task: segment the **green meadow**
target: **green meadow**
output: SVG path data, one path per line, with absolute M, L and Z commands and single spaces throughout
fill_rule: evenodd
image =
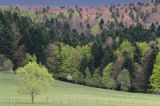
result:
M 157 95 L 148 94 L 136 93 L 121 92 L 117 91 L 102 89 L 78 85 L 64 82 L 56 80 L 53 81 L 52 88 L 48 93 L 39 95 L 36 97 L 34 105 L 33 103 L 32 105 L 31 100 L 29 95 L 22 95 L 18 93 L 17 92 L 20 82 L 16 75 L 8 73 L 0 73 L 0 106 L 160 106 L 160 97 Z

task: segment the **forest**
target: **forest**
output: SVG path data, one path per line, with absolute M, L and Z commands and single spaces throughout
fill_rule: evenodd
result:
M 53 74 L 55 79 L 61 80 L 83 85 L 107 89 L 111 89 L 123 91 L 136 92 L 140 92 L 151 93 L 156 91 L 152 89 L 160 88 L 160 51 L 160 25 L 155 23 L 150 24 L 147 28 L 144 24 L 138 23 L 126 27 L 122 22 L 118 22 L 109 24 L 109 31 L 106 27 L 103 19 L 99 17 L 97 23 L 92 27 L 88 23 L 85 28 L 85 31 L 80 32 L 76 29 L 72 28 L 65 17 L 67 13 L 61 13 L 56 16 L 47 15 L 47 11 L 48 7 L 41 9 L 44 11 L 37 13 L 32 11 L 28 11 L 24 13 L 19 7 L 1 7 L 0 10 L 0 71 L 8 71 L 13 70 L 16 74 L 15 70 L 19 67 L 26 65 L 30 61 L 35 61 L 46 66 L 49 72 Z M 73 10 L 69 10 L 68 14 L 68 18 L 71 18 L 80 13 L 74 12 Z M 36 17 L 39 17 L 43 14 L 42 18 L 33 19 Z M 78 26 L 83 27 L 83 22 Z

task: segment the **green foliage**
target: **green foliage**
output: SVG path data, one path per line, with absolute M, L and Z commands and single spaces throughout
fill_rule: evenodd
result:
M 33 55 L 34 54 L 36 55 L 38 62 L 42 62 L 40 63 L 45 64 L 46 60 L 44 53 L 44 49 L 47 47 L 49 40 L 48 32 L 47 31 L 43 25 L 39 24 L 35 24 L 35 25 L 28 26 L 30 27 L 28 28 L 23 29 L 23 34 L 24 34 L 22 38 L 23 43 L 25 44 L 27 48 L 29 53 Z
M 32 56 L 31 54 L 27 53 L 25 56 L 24 64 L 26 65 L 27 64 L 30 62 L 37 62 L 37 59 L 35 55 Z
M 160 38 L 158 38 L 156 39 L 157 45 L 158 50 L 160 50 Z M 159 28 L 160 28 L 160 27 L 159 26 Z M 159 35 L 160 35 L 160 34 L 159 33 Z
M 100 61 L 102 62 L 101 65 L 101 69 L 105 68 L 105 66 L 109 64 L 109 63 L 114 61 L 115 59 L 115 52 L 113 48 L 109 46 L 107 46 L 104 51 L 104 56 L 102 60 Z
M 63 13 L 66 18 L 72 18 L 80 15 L 79 14 L 77 11 L 78 10 L 69 10 L 67 11 L 66 11 Z
M 62 71 L 60 76 L 63 78 L 65 78 L 69 75 L 72 76 L 74 74 L 75 77 L 78 77 L 79 75 L 76 76 L 75 73 L 79 74 L 79 72 L 82 73 L 80 72 L 84 72 L 85 68 L 89 65 L 92 59 L 91 48 L 87 45 L 80 47 L 81 46 L 77 46 L 75 50 L 73 47 L 66 45 L 67 46 L 62 46 L 61 49 L 61 56 L 63 61 L 62 62 L 61 71 Z
M 135 67 L 133 59 L 129 58 L 131 57 L 126 57 L 124 63 L 123 61 L 122 69 L 127 69 L 128 70 L 131 77 L 131 81 L 133 77 L 134 79 Z
M 145 42 L 139 42 L 141 43 L 137 43 L 140 50 L 141 51 L 142 59 L 141 58 L 142 64 L 146 55 L 151 49 L 151 47 L 149 46 L 150 45 Z
M 153 70 L 152 75 L 150 79 L 151 84 L 154 90 L 158 91 L 159 94 L 160 92 L 160 52 L 159 52 L 156 58 L 156 59 Z
M 131 82 L 131 88 L 137 89 L 133 84 L 133 80 L 138 80 L 135 85 L 137 85 L 145 91 L 149 88 L 148 78 L 150 78 L 154 60 L 157 48 L 160 48 L 159 44 L 159 40 L 155 39 L 160 36 L 160 27 L 157 27 L 153 24 L 147 28 L 140 24 L 132 25 L 128 27 L 121 22 L 119 15 L 119 10 L 114 6 L 110 8 L 115 19 L 106 23 L 106 20 L 103 20 L 103 14 L 97 13 L 96 22 L 93 26 L 94 21 L 89 19 L 87 23 L 83 23 L 86 16 L 81 13 L 82 9 L 76 7 L 76 9 L 64 9 L 64 12 L 57 13 L 55 12 L 51 12 L 49 8 L 44 8 L 40 11 L 30 9 L 25 10 L 21 10 L 21 8 L 15 7 L 0 7 L 0 53 L 5 55 L 7 61 L 3 62 L 1 66 L 6 67 L 10 67 L 6 70 L 10 70 L 13 62 L 13 70 L 32 61 L 36 61 L 45 65 L 48 69 L 50 73 L 53 73 L 56 78 L 61 78 L 65 80 L 67 79 L 74 82 L 98 87 L 114 88 L 115 81 L 123 68 L 129 71 Z M 80 29 L 74 28 L 72 26 L 72 19 L 77 17 L 82 19 L 81 25 L 84 28 Z M 139 16 L 132 17 L 132 15 L 138 15 L 133 13 L 137 11 L 134 5 L 132 11 L 126 10 L 132 18 L 134 18 L 134 21 L 138 21 Z M 110 69 L 111 78 L 107 72 L 106 66 L 110 63 L 114 63 L 111 71 Z M 145 19 L 148 13 L 143 13 L 140 17 Z M 138 64 L 138 68 L 134 65 L 137 63 Z M 84 25 L 89 29 L 85 29 Z M 116 23 L 119 21 L 121 23 Z
M 76 47 L 76 51 L 80 53 L 81 57 L 80 68 L 79 70 L 84 73 L 85 69 L 87 68 L 85 67 L 91 67 L 89 66 L 93 64 L 91 63 L 93 60 L 93 56 L 91 51 L 91 47 L 89 45 L 85 45 L 81 47 L 79 46 Z
M 84 78 L 85 85 L 92 85 L 92 76 L 88 67 L 85 69 L 85 80 Z
M 74 10 L 73 14 L 72 12 L 72 17 L 74 17 L 79 16 L 79 12 L 78 14 L 77 10 Z
M 142 59 L 142 54 L 140 49 L 136 44 L 135 48 L 134 61 L 136 63 L 141 64 L 142 62 L 141 57 Z
M 47 92 L 50 88 L 51 86 L 50 81 L 52 78 L 52 76 L 50 75 L 45 67 L 36 63 L 37 62 L 29 62 L 28 64 L 23 67 L 21 67 L 16 70 L 17 74 L 21 79 L 22 83 L 18 91 L 19 92 L 23 94 L 25 94 L 30 95 L 32 99 L 32 104 L 34 101 L 35 97 L 41 93 L 43 93 Z
M 31 17 L 32 20 L 36 21 L 38 20 L 35 20 L 37 17 L 36 13 L 32 11 L 28 11 L 30 12 L 25 13 L 27 12 L 21 12 L 21 15 L 24 16 Z M 39 21 L 40 21 L 40 20 L 39 19 Z
M 1 53 L 8 57 L 9 59 L 14 60 L 15 58 L 16 43 L 14 37 L 13 38 L 13 33 L 10 28 L 10 26 L 4 25 L 3 24 L 0 28 L 0 53 Z M 4 21 L 5 24 L 9 24 L 8 23 Z M 2 21 L 1 19 L 0 22 Z
M 97 68 L 100 66 L 101 66 L 101 64 L 104 54 L 104 50 L 103 46 L 99 43 L 98 42 L 94 42 L 94 44 L 92 46 L 92 51 L 93 57 L 94 61 L 93 59 L 94 65 L 94 67 Z
M 126 56 L 127 55 L 129 57 L 134 58 L 134 53 L 135 49 L 132 45 L 128 40 L 123 41 L 122 43 L 116 51 L 116 54 L 119 56 Z
M 92 80 L 92 86 L 99 87 L 101 87 L 101 77 L 99 73 L 99 69 L 96 69 L 93 75 Z
M 89 45 L 85 45 L 81 47 L 79 46 L 76 47 L 76 50 L 78 50 L 82 56 L 87 58 L 87 60 L 90 60 L 92 58 L 91 47 Z
M 63 60 L 65 60 L 72 55 L 75 51 L 76 50 L 72 47 L 68 45 L 63 45 L 65 46 L 62 45 L 60 49 L 61 49 L 61 52 L 60 52 Z
M 96 35 L 100 33 L 100 27 L 98 23 L 96 23 L 91 29 L 91 34 Z
M 60 52 L 60 48 L 56 45 L 52 44 L 51 43 L 45 51 L 46 63 L 47 69 L 48 67 L 49 72 L 54 74 L 54 77 L 57 77 L 55 78 L 59 77 L 60 69 L 62 62 L 62 57 Z
M 121 72 L 118 76 L 117 81 L 120 86 L 120 89 L 123 91 L 128 91 L 131 86 L 130 76 L 128 70 L 124 69 L 122 70 L 121 71 Z
M 148 46 L 150 45 L 145 42 L 139 42 L 141 43 L 137 43 L 142 53 L 143 58 L 145 55 L 151 48 L 152 47 Z
M 0 55 L 0 72 L 8 72 L 12 70 L 13 68 L 13 64 L 11 60 L 7 58 L 3 55 Z
M 9 72 L 7 71 L 12 71 L 13 69 L 13 64 L 11 60 L 8 59 L 4 61 L 3 66 L 3 70 Z
M 74 72 L 72 79 L 76 84 L 80 83 L 81 85 L 84 81 L 84 76 L 82 72 L 78 71 Z
M 114 89 L 116 84 L 115 80 L 110 76 L 110 73 L 112 69 L 112 63 L 110 63 L 104 68 L 103 72 L 102 81 L 102 86 L 107 88 L 110 89 Z
M 70 16 L 68 11 L 64 11 L 64 13 L 63 13 L 66 18 L 70 18 L 68 17 Z
M 60 73 L 62 78 L 67 78 L 68 75 L 74 76 L 72 75 L 77 71 L 79 71 L 79 69 L 81 58 L 80 54 L 77 52 L 75 52 L 65 60 L 64 61 L 62 64 L 61 69 L 62 72 Z

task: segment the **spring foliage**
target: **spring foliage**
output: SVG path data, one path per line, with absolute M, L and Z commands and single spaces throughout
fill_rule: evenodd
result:
M 29 62 L 28 64 L 23 67 L 18 68 L 16 72 L 17 72 L 17 74 L 21 79 L 22 82 L 20 87 L 18 91 L 19 93 L 24 94 L 30 95 L 32 99 L 32 103 L 34 102 L 34 98 L 38 95 L 42 93 L 44 93 L 48 91 L 51 87 L 51 85 L 50 81 L 52 78 L 51 74 L 49 74 L 47 69 L 43 66 L 38 64 L 35 62 Z
M 156 58 L 156 63 L 155 61 L 154 67 L 151 78 L 150 77 L 151 84 L 154 89 L 155 90 L 159 92 L 160 92 L 160 52 L 159 52 Z

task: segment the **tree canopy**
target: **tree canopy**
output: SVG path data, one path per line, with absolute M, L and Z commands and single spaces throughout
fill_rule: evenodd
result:
M 20 77 L 22 82 L 18 91 L 20 93 L 30 95 L 32 100 L 32 103 L 34 103 L 34 101 L 35 97 L 41 93 L 44 93 L 48 91 L 51 87 L 51 82 L 50 82 L 52 78 L 52 75 L 48 73 L 48 71 L 45 66 L 40 65 L 35 62 L 29 62 L 28 64 L 23 67 L 18 68 L 17 71 L 16 70 L 18 76 Z

